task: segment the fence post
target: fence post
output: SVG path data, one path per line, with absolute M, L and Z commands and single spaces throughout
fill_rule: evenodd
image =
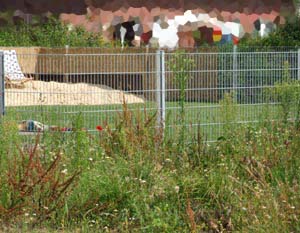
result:
M 0 53 L 0 116 L 3 116 L 5 113 L 5 85 L 4 81 L 5 77 L 4 70 L 4 55 L 3 51 L 1 52 Z
M 164 130 L 165 126 L 165 52 L 162 50 L 158 50 L 156 53 L 156 96 L 158 112 L 157 117 L 157 123 L 158 127 L 162 127 Z
M 64 58 L 67 65 L 67 67 L 66 65 L 63 69 L 63 82 L 68 83 L 71 81 L 69 75 L 69 71 L 70 73 L 69 68 L 70 64 L 69 59 L 69 45 L 65 45 L 65 51 Z
M 237 45 L 234 45 L 233 50 L 233 75 L 232 86 L 234 93 L 233 92 L 234 97 L 234 101 L 237 101 L 237 70 L 238 66 L 237 61 Z
M 297 71 L 297 79 L 300 80 L 300 49 L 298 49 L 298 58 Z

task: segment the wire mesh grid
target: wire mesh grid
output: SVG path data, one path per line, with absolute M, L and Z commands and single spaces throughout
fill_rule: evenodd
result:
M 275 85 L 283 81 L 284 77 L 288 75 L 292 79 L 299 79 L 299 69 L 298 71 L 299 53 L 296 51 L 270 51 L 248 52 L 238 52 L 236 49 L 232 52 L 211 52 L 179 53 L 175 59 L 173 53 L 166 54 L 166 72 L 167 76 L 166 81 L 166 101 L 170 102 L 166 106 L 166 113 L 167 125 L 170 129 L 170 133 L 173 134 L 173 130 L 177 128 L 177 132 L 184 124 L 190 135 L 196 135 L 199 128 L 204 138 L 208 141 L 214 141 L 223 135 L 225 126 L 228 122 L 238 126 L 241 124 L 255 124 L 263 120 L 266 114 L 270 115 L 273 120 L 279 119 L 279 104 L 276 98 L 271 98 L 270 95 Z M 230 96 L 231 108 L 226 107 L 226 96 Z M 184 98 L 180 98 L 180 91 L 184 84 Z M 185 84 L 180 81 L 185 78 L 187 79 Z M 182 108 L 182 100 L 184 103 L 184 111 Z M 180 116 L 184 113 L 184 119 Z M 180 71 L 183 67 L 184 72 Z M 185 62 L 189 60 L 193 62 Z M 173 63 L 177 63 L 174 67 Z
M 47 125 L 53 125 L 61 127 L 72 127 L 75 118 L 80 114 L 83 120 L 82 126 L 92 132 L 96 130 L 97 125 L 109 124 L 113 126 L 122 110 L 124 102 L 129 110 L 151 114 L 157 114 L 159 124 L 165 126 L 165 135 L 173 135 L 185 125 L 189 136 L 195 135 L 199 130 L 207 141 L 214 141 L 222 135 L 225 122 L 224 100 L 229 94 L 232 98 L 235 113 L 233 124 L 254 123 L 261 119 L 266 105 L 276 119 L 278 103 L 268 98 L 267 91 L 273 88 L 276 83 L 281 82 L 287 72 L 292 79 L 299 79 L 299 54 L 298 50 L 272 51 L 253 51 L 239 52 L 236 48 L 230 52 L 208 51 L 202 52 L 198 50 L 181 52 L 174 51 L 127 52 L 105 53 L 47 53 L 38 53 L 34 54 L 18 53 L 17 56 L 4 54 L 5 100 L 5 111 L 7 115 L 18 121 L 25 120 L 35 120 Z M 21 71 L 24 78 L 14 78 Z M 14 66 L 9 70 L 7 66 Z

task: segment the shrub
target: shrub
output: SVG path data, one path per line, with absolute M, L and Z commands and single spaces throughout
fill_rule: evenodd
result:
M 285 62 L 284 66 L 284 70 L 282 80 L 281 82 L 277 82 L 274 87 L 269 89 L 269 92 L 271 100 L 279 104 L 280 105 L 280 109 L 281 119 L 282 119 L 284 123 L 286 123 L 290 120 L 295 121 L 296 119 L 296 124 L 298 125 L 299 118 L 300 98 L 300 84 L 298 80 L 295 80 L 291 79 L 291 76 L 289 70 L 289 63 Z
M 266 37 L 260 38 L 261 37 L 251 38 L 245 38 L 241 40 L 240 45 L 242 47 L 249 47 L 247 46 L 254 47 L 263 47 L 267 48 L 276 47 L 296 47 L 300 46 L 300 17 L 298 16 L 296 17 L 292 17 L 289 19 L 287 21 L 284 25 L 279 27 L 278 29 L 271 33 Z
M 80 27 L 76 27 L 70 31 L 68 25 L 64 24 L 54 17 L 50 17 L 46 23 L 35 25 L 28 25 L 24 23 L 17 25 L 11 25 L 0 27 L 0 46 L 30 46 L 53 47 L 63 47 L 67 45 L 74 47 L 95 47 L 108 46 L 103 41 L 101 33 L 97 33 L 89 32 L 84 29 Z
M 25 221 L 33 225 L 46 220 L 52 217 L 52 214 L 60 210 L 64 205 L 69 189 L 73 184 L 76 178 L 79 174 L 78 170 L 69 175 L 63 165 L 62 160 L 63 160 L 61 152 L 58 150 L 53 152 L 53 156 L 43 157 L 40 145 L 39 137 L 38 135 L 35 144 L 29 147 L 18 148 L 18 153 L 11 153 L 7 154 L 6 168 L 1 172 L 0 181 L 0 197 L 0 219 L 7 223 L 11 223 L 12 221 L 19 222 L 18 218 L 23 219 L 21 216 L 27 217 Z

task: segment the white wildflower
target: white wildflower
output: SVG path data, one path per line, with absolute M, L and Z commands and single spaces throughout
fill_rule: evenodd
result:
M 146 181 L 141 179 L 139 180 L 141 184 L 147 183 L 146 182 Z
M 67 171 L 69 170 L 65 169 L 61 171 L 61 173 L 66 174 L 67 174 Z

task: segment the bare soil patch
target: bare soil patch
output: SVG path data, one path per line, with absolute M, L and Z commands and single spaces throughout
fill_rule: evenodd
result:
M 113 89 L 109 87 L 101 85 L 93 85 L 85 83 L 65 83 L 53 82 L 35 81 L 32 81 L 24 83 L 24 88 L 8 88 L 5 92 L 5 102 L 6 106 L 20 106 L 43 105 L 98 105 L 121 104 L 125 101 L 127 104 L 136 103 L 143 103 L 144 99 L 136 95 L 122 91 Z

